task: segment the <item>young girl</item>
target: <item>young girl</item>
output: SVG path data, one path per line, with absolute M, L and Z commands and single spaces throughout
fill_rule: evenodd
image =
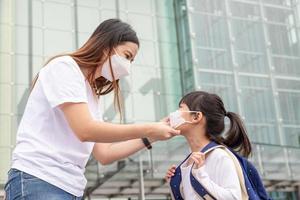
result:
M 236 164 L 228 152 L 222 148 L 216 148 L 208 154 L 200 153 L 201 150 L 212 141 L 223 145 L 232 149 L 241 155 L 248 157 L 251 152 L 251 145 L 247 136 L 245 128 L 241 119 L 236 113 L 231 112 L 227 112 L 220 97 L 216 95 L 201 91 L 196 91 L 188 94 L 183 97 L 179 104 L 179 110 L 170 114 L 169 120 L 172 127 L 180 130 L 182 135 L 186 138 L 192 152 L 190 156 L 180 165 L 181 174 L 180 194 L 183 199 L 202 199 L 194 190 L 191 184 L 190 175 L 191 170 L 195 178 L 215 199 L 222 200 L 238 200 L 245 199 L 246 193 L 242 190 L 238 173 L 240 172 Z M 174 175 L 176 167 L 173 165 L 168 171 L 165 178 L 169 183 Z M 227 116 L 230 121 L 230 128 L 224 136 L 222 133 L 225 127 L 224 121 Z M 172 189 L 172 198 L 179 199 L 178 195 L 174 198 L 174 188 L 177 185 L 170 185 Z

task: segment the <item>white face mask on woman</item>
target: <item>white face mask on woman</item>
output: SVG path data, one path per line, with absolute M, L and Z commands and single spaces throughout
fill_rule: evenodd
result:
M 170 113 L 169 116 L 170 125 L 172 128 L 176 128 L 183 124 L 187 123 L 191 123 L 193 122 L 187 121 L 181 116 L 181 112 L 199 112 L 197 111 L 183 111 L 177 110 L 177 111 Z
M 121 56 L 116 53 L 117 54 L 112 55 L 111 57 L 111 61 L 112 69 L 114 76 L 115 80 L 117 80 L 121 78 L 130 74 L 130 70 L 131 62 L 125 58 Z M 103 65 L 102 68 L 101 76 L 112 82 L 113 80 L 113 78 L 111 72 L 109 63 L 109 59 L 107 59 Z

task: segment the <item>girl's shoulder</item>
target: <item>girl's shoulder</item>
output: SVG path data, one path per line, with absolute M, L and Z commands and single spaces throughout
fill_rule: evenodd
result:
M 229 159 L 227 158 L 231 159 L 230 157 L 224 148 L 217 148 L 215 149 L 209 153 L 209 156 L 208 154 L 207 159 L 211 159 L 209 158 L 216 160 L 220 160 Z

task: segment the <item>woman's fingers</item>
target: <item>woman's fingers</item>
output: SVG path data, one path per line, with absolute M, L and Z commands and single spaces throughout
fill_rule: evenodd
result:
M 169 133 L 173 135 L 171 136 L 175 136 L 180 135 L 180 130 L 175 130 L 177 129 L 170 128 L 170 129 Z

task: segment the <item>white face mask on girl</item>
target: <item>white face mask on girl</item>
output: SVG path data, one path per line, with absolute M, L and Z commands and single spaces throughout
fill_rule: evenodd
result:
M 130 61 L 125 58 L 121 56 L 116 53 L 117 54 L 112 55 L 111 58 L 112 71 L 113 71 L 115 79 L 116 80 L 120 79 L 122 77 L 126 76 L 130 74 L 130 68 L 131 64 Z M 102 68 L 101 76 L 112 82 L 113 80 L 113 78 L 111 72 L 109 63 L 109 59 L 107 59 L 103 65 Z
M 187 121 L 181 116 L 181 112 L 198 112 L 196 111 L 181 111 L 177 110 L 177 111 L 170 113 L 169 116 L 170 126 L 173 128 L 177 128 L 181 125 L 187 123 L 191 123 L 193 122 Z

